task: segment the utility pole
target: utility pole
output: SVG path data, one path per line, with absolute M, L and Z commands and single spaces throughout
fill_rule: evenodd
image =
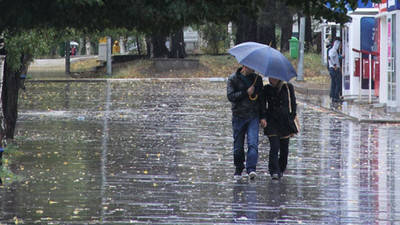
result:
M 112 64 L 111 60 L 112 62 L 111 54 L 112 52 L 111 37 L 107 37 L 107 74 L 108 76 L 112 76 Z
M 68 78 L 70 75 L 70 42 L 68 39 L 67 42 L 65 44 L 65 73 Z
M 299 45 L 299 58 L 297 76 L 297 81 L 304 81 L 303 73 L 304 57 L 304 50 L 305 32 L 305 17 L 301 17 L 300 20 Z

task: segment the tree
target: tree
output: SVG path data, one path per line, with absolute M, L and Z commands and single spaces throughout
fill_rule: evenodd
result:
M 101 31 L 107 28 L 111 29 L 124 28 L 130 30 L 134 29 L 151 37 L 166 37 L 182 29 L 185 25 L 198 24 L 203 24 L 207 22 L 227 23 L 232 20 L 238 22 L 237 18 L 251 18 L 247 15 L 254 15 L 266 5 L 264 0 L 238 0 L 234 1 L 218 0 L 161 0 L 157 1 L 127 0 L 120 1 L 110 0 L 43 0 L 39 1 L 25 0 L 1 0 L 0 15 L 0 33 L 5 35 L 5 44 L 7 52 L 4 80 L 3 97 L 3 108 L 12 111 L 9 117 L 5 118 L 5 123 L 9 126 L 6 137 L 13 138 L 13 130 L 10 126 L 15 126 L 17 111 L 18 87 L 20 76 L 26 71 L 28 63 L 36 55 L 40 48 L 33 48 L 31 44 L 42 39 L 34 39 L 34 33 L 45 35 L 48 29 L 54 29 L 61 34 L 68 28 L 76 29 L 85 33 Z M 359 0 L 287 0 L 288 5 L 301 9 L 305 14 L 338 22 L 347 22 L 348 20 L 346 4 L 355 9 Z M 254 28 L 256 18 L 251 22 L 246 19 L 244 24 L 238 23 L 238 34 L 247 35 L 246 29 L 250 28 L 250 35 L 256 35 Z M 161 47 L 153 47 L 154 51 L 162 50 L 164 45 L 161 40 L 157 38 L 153 41 Z M 255 36 L 238 37 L 236 42 L 247 41 Z M 14 38 L 29 44 L 25 46 L 15 44 Z M 330 4 L 333 10 L 326 7 L 326 3 Z M 371 0 L 376 3 L 381 0 Z M 365 3 L 369 0 L 361 0 Z
M 294 23 L 293 18 L 295 11 L 293 8 L 285 4 L 285 2 L 278 2 L 277 5 L 277 9 L 275 15 L 278 19 L 276 19 L 277 24 L 281 29 L 280 50 L 283 51 L 288 51 L 289 49 L 289 41 L 293 35 L 292 31 L 293 23 Z
M 308 52 L 312 51 L 313 49 L 313 37 L 312 22 L 312 18 L 309 16 L 307 16 L 305 22 L 305 51 Z
M 172 33 L 171 38 L 171 50 L 169 56 L 171 58 L 186 58 L 187 54 L 186 55 L 185 49 L 184 38 L 183 27 L 179 29 Z
M 203 37 L 206 42 L 208 47 L 207 52 L 211 52 L 213 54 L 219 54 L 222 46 L 223 40 L 225 40 L 228 36 L 227 24 L 206 23 L 208 24 L 206 24 L 201 26 L 200 28 Z
M 276 1 L 272 0 L 267 0 L 265 6 L 262 11 L 260 11 L 258 15 L 257 26 L 257 42 L 265 44 L 270 46 L 274 48 L 276 48 L 277 43 L 276 42 L 276 36 L 275 32 L 276 28 L 276 21 L 279 18 L 275 18 L 275 14 L 277 10 L 276 3 L 277 5 Z
M 6 56 L 5 67 L 2 90 L 2 103 L 4 119 L 2 122 L 5 129 L 0 131 L 1 136 L 13 140 L 15 127 L 18 115 L 17 106 L 18 95 L 21 81 L 20 76 L 26 74 L 30 62 L 34 55 L 38 55 L 42 53 L 50 50 L 50 43 L 42 40 L 53 40 L 57 36 L 56 32 L 49 30 L 44 31 L 42 30 L 33 29 L 31 30 L 27 30 L 23 32 L 11 33 L 6 33 L 5 38 L 4 36 L 5 42 Z
M 242 13 L 238 13 L 237 18 L 234 19 L 236 20 L 233 20 L 236 25 L 237 29 L 236 36 L 236 44 L 239 44 L 248 41 L 256 41 L 257 39 L 257 28 L 256 17 L 247 15 L 245 13 L 241 12 Z
M 356 9 L 360 0 L 286 0 L 287 4 L 297 9 L 302 12 L 306 16 L 312 16 L 317 19 L 325 19 L 329 21 L 340 23 L 345 23 L 350 21 L 351 19 L 347 14 L 349 9 Z M 361 0 L 361 2 L 365 4 L 370 1 L 374 3 L 381 3 L 381 0 Z
M 47 40 L 54 40 L 55 37 L 42 38 L 53 28 L 55 33 L 64 34 L 69 29 L 80 31 L 85 34 L 109 29 L 114 30 L 120 28 L 137 31 L 150 36 L 155 56 L 163 56 L 167 54 L 165 46 L 165 37 L 175 33 L 173 45 L 179 42 L 177 49 L 180 55 L 184 55 L 182 51 L 183 36 L 181 30 L 185 25 L 194 24 L 202 24 L 208 21 L 215 22 L 229 22 L 239 11 L 250 12 L 257 9 L 262 0 L 240 0 L 233 2 L 228 2 L 224 0 L 167 0 L 153 1 L 131 0 L 118 1 L 110 0 L 43 0 L 39 1 L 23 0 L 2 0 L 0 10 L 0 33 L 5 35 L 6 60 L 3 89 L 3 103 L 5 131 L 0 135 L 13 139 L 15 126 L 17 119 L 17 104 L 20 75 L 25 73 L 29 64 L 44 46 Z

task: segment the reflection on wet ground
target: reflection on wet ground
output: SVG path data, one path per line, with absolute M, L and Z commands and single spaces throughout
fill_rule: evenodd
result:
M 266 137 L 261 137 L 258 173 L 262 175 L 253 182 L 245 178 L 238 181 L 233 180 L 232 137 L 230 117 L 230 105 L 225 96 L 226 87 L 224 82 L 190 81 L 148 81 L 110 81 L 102 83 L 28 83 L 26 92 L 22 93 L 17 131 L 19 150 L 25 153 L 9 165 L 11 170 L 25 179 L 20 182 L 8 182 L 4 179 L 0 191 L 0 223 L 11 223 L 17 220 L 20 224 L 43 223 L 81 224 L 94 223 L 183 224 L 275 223 L 296 224 L 393 224 L 400 223 L 400 188 L 399 181 L 400 128 L 393 124 L 359 124 L 346 119 L 341 115 L 299 100 L 299 115 L 303 126 L 300 134 L 291 139 L 289 165 L 287 172 L 280 182 L 273 181 L 266 175 L 269 144 Z

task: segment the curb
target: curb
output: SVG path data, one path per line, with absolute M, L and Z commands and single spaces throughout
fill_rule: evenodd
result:
M 192 82 L 196 81 L 209 82 L 226 82 L 228 78 L 218 77 L 212 77 L 210 78 L 71 78 L 59 79 L 61 78 L 55 79 L 29 79 L 24 81 L 27 82 L 37 83 L 56 82 L 71 82 L 69 83 L 76 82 L 97 82 L 120 81 L 125 82 L 132 81 L 136 82 L 141 81 L 149 82 L 154 81 L 160 81 L 181 82 Z
M 329 94 L 329 90 L 321 89 L 313 89 L 307 88 L 297 84 L 293 83 L 292 83 L 295 88 L 295 91 L 301 93 L 301 94 L 310 95 L 327 95 Z
M 329 89 L 323 89 L 311 88 L 305 87 L 302 85 L 296 82 L 294 82 L 292 83 L 296 91 L 302 94 L 309 95 L 329 95 Z

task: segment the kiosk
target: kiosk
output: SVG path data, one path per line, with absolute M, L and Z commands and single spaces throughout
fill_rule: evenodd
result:
M 380 53 L 379 60 L 379 64 L 380 78 L 375 84 L 375 92 L 379 98 L 379 102 L 383 104 L 387 104 L 388 93 L 387 85 L 388 57 L 388 49 L 387 45 L 388 41 L 387 12 L 387 4 L 386 0 L 382 0 L 382 3 L 376 4 L 375 7 L 379 9 L 379 14 L 375 16 L 379 37 L 378 45 L 378 50 Z
M 342 54 L 344 57 L 342 61 L 342 71 L 343 77 L 342 94 L 345 99 L 352 99 L 360 101 L 370 101 L 377 100 L 377 96 L 379 96 L 379 89 L 375 86 L 380 79 L 379 68 L 379 38 L 379 27 L 376 23 L 375 17 L 378 13 L 378 8 L 359 8 L 351 13 L 352 22 L 344 25 L 342 31 L 343 35 L 342 42 Z M 375 89 L 378 89 L 377 93 Z
M 400 22 L 400 2 L 397 0 L 387 0 L 387 17 L 386 15 L 387 22 L 387 60 L 388 58 L 387 67 L 387 104 L 388 108 L 392 108 L 396 111 L 400 111 L 400 83 L 398 86 L 397 84 L 400 80 L 400 58 L 396 52 L 400 52 L 400 45 L 396 43 L 397 37 L 400 37 L 400 29 L 398 29 Z

